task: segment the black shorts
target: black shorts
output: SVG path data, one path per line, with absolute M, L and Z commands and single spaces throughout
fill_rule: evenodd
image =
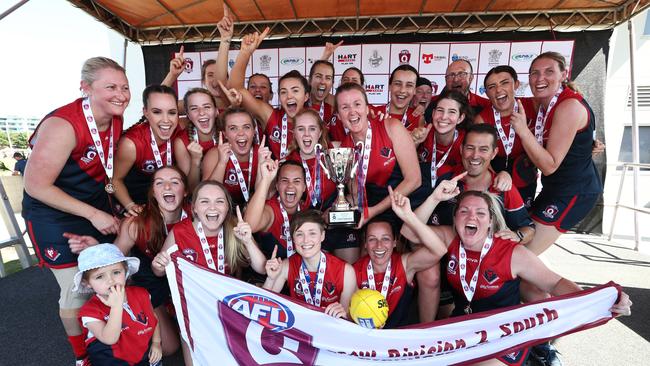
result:
M 555 193 L 548 193 L 543 190 L 535 200 L 531 208 L 531 217 L 537 222 L 544 225 L 554 226 L 559 232 L 565 232 L 571 229 L 587 216 L 596 203 L 600 195 L 599 193 L 589 194 L 581 194 L 565 196 L 558 195 Z

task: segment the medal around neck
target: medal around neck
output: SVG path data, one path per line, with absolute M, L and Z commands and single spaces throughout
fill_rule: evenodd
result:
M 329 212 L 329 227 L 355 227 L 360 220 L 361 214 L 357 207 L 353 207 L 347 200 L 345 196 L 345 186 L 355 175 L 358 165 L 358 161 L 354 148 L 334 148 L 323 150 L 322 146 L 317 145 L 317 148 L 324 152 L 320 156 L 319 162 L 327 177 L 337 185 L 338 195 Z

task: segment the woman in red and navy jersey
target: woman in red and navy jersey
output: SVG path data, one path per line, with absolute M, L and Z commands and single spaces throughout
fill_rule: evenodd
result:
M 178 136 L 173 140 L 174 153 L 174 157 L 179 168 L 188 176 L 189 186 L 190 191 L 201 181 L 201 163 L 203 158 L 209 150 L 217 145 L 217 123 L 218 111 L 216 105 L 215 98 L 207 89 L 199 88 L 194 88 L 187 91 L 183 99 L 186 110 L 187 117 L 191 123 L 183 130 L 179 131 Z
M 454 211 L 454 227 L 438 226 L 432 236 L 448 247 L 446 273 L 454 295 L 455 306 L 452 316 L 464 315 L 516 305 L 520 303 L 519 283 L 521 279 L 530 282 L 556 297 L 582 290 L 575 283 L 558 275 L 546 267 L 536 255 L 518 242 L 491 235 L 507 227 L 496 197 L 489 193 L 476 191 L 465 191 L 457 197 L 458 203 Z M 459 191 L 455 181 L 446 180 L 441 182 L 434 194 L 437 200 L 448 200 L 457 196 Z M 527 357 L 528 349 L 498 357 L 499 364 L 514 365 L 522 365 Z M 617 315 L 629 315 L 631 303 L 627 294 L 621 293 L 619 300 L 610 310 Z M 407 238 L 415 242 L 419 240 L 409 228 L 404 226 L 401 233 Z
M 177 99 L 175 89 L 162 85 L 149 85 L 143 92 L 143 113 L 146 121 L 137 124 L 128 129 L 120 140 L 116 156 L 115 171 L 115 196 L 126 211 L 127 215 L 137 216 L 146 202 L 147 191 L 151 183 L 151 177 L 156 170 L 173 164 L 172 141 L 175 136 L 178 120 Z
M 368 103 L 364 88 L 356 84 L 348 83 L 342 85 L 337 89 L 336 100 L 338 115 L 344 125 L 350 132 L 346 139 L 342 142 L 341 147 L 355 147 L 360 141 L 363 145 L 360 154 L 358 169 L 355 180 L 352 184 L 353 197 L 364 211 L 359 227 L 363 226 L 363 222 L 382 214 L 390 208 L 390 200 L 387 189 L 389 185 L 407 195 L 414 191 L 420 185 L 421 180 L 415 147 L 410 135 L 400 121 L 390 118 L 383 121 L 368 118 Z
M 266 141 L 274 157 L 279 160 L 284 161 L 289 153 L 288 147 L 293 138 L 293 121 L 297 113 L 303 109 L 309 98 L 309 83 L 298 71 L 291 71 L 279 78 L 279 88 L 278 92 L 280 108 L 275 109 L 268 103 L 254 97 L 244 86 L 245 69 L 252 55 L 269 31 L 268 27 L 261 35 L 257 33 L 247 35 L 243 40 L 229 79 L 229 86 L 238 89 L 242 95 L 242 106 L 251 113 L 260 124 L 267 138 Z
M 313 306 L 322 308 L 327 315 L 339 318 L 348 318 L 348 310 L 351 296 L 357 289 L 354 269 L 351 265 L 331 254 L 321 252 L 321 244 L 325 237 L 325 224 L 320 211 L 309 210 L 296 213 L 291 223 L 291 235 L 296 246 L 296 253 L 285 260 L 276 257 L 277 247 L 266 264 L 267 279 L 264 284 L 264 288 L 279 293 L 287 282 L 290 296 Z
M 29 234 L 41 264 L 51 267 L 60 287 L 59 314 L 77 359 L 82 359 L 85 353 L 85 347 L 77 319 L 77 312 L 86 300 L 86 296 L 72 295 L 72 280 L 77 264 L 77 256 L 70 251 L 64 232 L 74 232 L 99 238 L 102 242 L 111 242 L 119 228 L 119 221 L 114 215 L 109 193 L 113 191 L 112 187 L 114 147 L 122 132 L 122 116 L 131 98 L 128 81 L 123 68 L 114 61 L 103 57 L 95 57 L 86 61 L 82 69 L 81 88 L 85 97 L 57 109 L 44 118 L 30 139 L 30 144 L 33 150 L 25 171 L 24 184 L 23 213 Z
M 392 209 L 419 238 L 424 245 L 412 252 L 401 254 L 395 251 L 396 245 L 396 236 L 393 227 L 390 222 L 377 219 L 370 221 L 365 227 L 365 247 L 367 255 L 359 259 L 354 265 L 358 287 L 375 289 L 383 294 L 389 304 L 389 316 L 384 328 L 393 328 L 405 325 L 409 315 L 410 303 L 414 288 L 413 280 L 417 272 L 430 268 L 437 263 L 446 252 L 446 247 L 438 240 L 432 240 L 433 236 L 431 229 L 424 223 L 420 221 L 411 208 L 409 199 L 396 191 L 391 193 L 391 199 Z
M 399 120 L 408 131 L 411 132 L 424 124 L 424 119 L 421 113 L 414 113 L 416 108 L 410 106 L 412 100 L 415 94 L 417 80 L 419 77 L 417 70 L 412 66 L 408 64 L 404 64 L 397 67 L 393 70 L 389 78 L 390 98 L 389 103 L 376 110 L 391 118 Z
M 580 222 L 591 210 L 602 193 L 602 183 L 592 159 L 592 149 L 595 139 L 595 119 L 593 111 L 583 97 L 568 80 L 568 70 L 563 56 L 554 52 L 546 52 L 535 58 L 530 67 L 529 83 L 539 109 L 535 123 L 534 133 L 529 130 L 524 110 L 520 104 L 519 113 L 512 113 L 511 122 L 529 158 L 542 173 L 542 190 L 533 203 L 531 209 L 536 228 L 536 235 L 527 247 L 536 254 L 540 254 L 553 244 L 560 235 Z
M 515 99 L 515 92 L 519 87 L 519 82 L 515 71 L 511 66 L 501 65 L 493 68 L 486 75 L 484 82 L 487 96 L 492 104 L 492 108 L 484 108 L 475 119 L 475 123 L 484 123 L 494 126 L 498 133 L 498 153 L 491 163 L 492 169 L 498 173 L 502 171 L 508 172 L 512 178 L 512 183 L 518 190 L 527 208 L 529 208 L 536 192 L 537 174 L 537 169 L 527 156 L 519 137 L 511 125 L 511 116 L 513 111 L 518 110 L 517 99 L 521 102 L 528 120 L 528 128 L 534 128 L 530 125 L 535 109 L 533 98 L 521 98 Z
M 265 156 L 269 149 L 261 145 L 254 145 L 255 131 L 255 126 L 252 116 L 246 110 L 239 108 L 229 108 L 221 115 L 224 132 L 219 134 L 219 145 L 207 152 L 202 166 L 203 180 L 212 179 L 224 184 L 228 190 L 235 203 L 239 205 L 246 205 L 253 193 L 257 176 L 257 168 L 260 151 Z
M 148 192 L 148 200 L 140 215 L 124 219 L 120 227 L 120 231 L 115 241 L 115 245 L 126 255 L 130 254 L 140 260 L 140 269 L 130 277 L 133 285 L 145 288 L 149 293 L 152 306 L 159 322 L 162 341 L 162 351 L 165 356 L 175 353 L 180 345 L 177 327 L 168 312 L 166 306 L 171 298 L 170 291 L 166 278 L 155 276 L 151 267 L 153 258 L 160 252 L 167 234 L 176 224 L 186 217 L 190 211 L 185 199 L 187 195 L 187 178 L 176 166 L 162 167 L 154 173 L 152 185 Z M 68 241 L 73 252 L 78 253 L 88 247 L 99 244 L 96 238 L 67 233 Z

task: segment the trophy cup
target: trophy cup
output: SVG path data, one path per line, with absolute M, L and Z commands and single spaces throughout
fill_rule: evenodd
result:
M 347 200 L 344 193 L 346 184 L 353 178 L 356 172 L 358 163 L 355 158 L 355 148 L 333 148 L 324 150 L 318 144 L 317 149 L 321 149 L 322 153 L 319 158 L 319 162 L 325 173 L 328 179 L 332 180 L 337 185 L 338 195 L 333 204 L 329 212 L 329 227 L 355 227 L 359 222 L 361 213 L 358 211 L 356 206 L 352 206 Z

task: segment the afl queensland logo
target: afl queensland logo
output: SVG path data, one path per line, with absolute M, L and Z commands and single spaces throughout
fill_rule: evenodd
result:
M 193 65 L 194 63 L 192 59 L 190 58 L 185 58 L 184 65 L 184 71 L 187 73 L 191 73 L 193 70 Z
M 400 64 L 407 64 L 409 63 L 411 58 L 411 52 L 405 49 L 399 52 L 399 56 L 398 54 Z
M 283 59 L 279 62 L 283 65 L 288 66 L 295 66 L 300 65 L 304 63 L 304 61 L 302 58 L 296 57 L 288 57 Z
M 268 329 L 274 332 L 281 332 L 292 328 L 294 324 L 295 318 L 293 314 L 289 308 L 283 304 L 273 299 L 259 294 L 251 293 L 239 293 L 224 297 L 223 302 L 230 308 L 243 315 L 247 318 L 256 322 Z

